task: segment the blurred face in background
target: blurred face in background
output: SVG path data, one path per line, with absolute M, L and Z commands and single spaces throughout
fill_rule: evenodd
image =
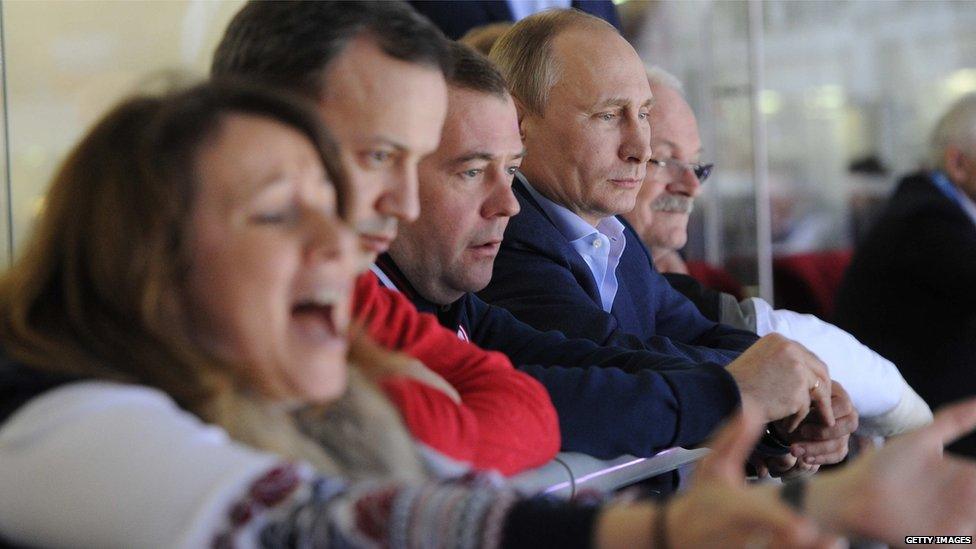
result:
M 950 180 L 965 194 L 972 200 L 976 201 L 976 147 L 972 146 L 951 145 L 946 149 L 944 161 L 945 170 Z
M 343 162 L 350 180 L 348 207 L 350 221 L 358 235 L 366 264 L 371 263 L 377 255 L 386 251 L 397 233 L 397 223 L 414 221 L 419 214 L 417 168 L 420 159 L 436 149 L 447 108 L 447 88 L 439 68 L 399 60 L 388 55 L 369 37 L 360 37 L 351 41 L 327 67 L 325 79 L 328 83 L 319 102 L 319 111 L 331 133 L 339 143 Z
M 346 333 L 349 325 L 351 292 L 357 260 L 352 233 L 341 223 L 336 214 L 336 194 L 314 146 L 302 133 L 269 118 L 245 114 L 227 114 L 216 137 L 205 144 L 196 159 L 197 197 L 192 211 L 189 238 L 191 263 L 187 291 L 194 338 L 221 359 L 244 367 L 243 377 L 271 398 L 325 402 L 340 395 L 346 387 Z
M 524 154 L 513 99 L 461 88 L 450 88 L 449 111 L 439 148 L 420 163 L 420 199 L 422 214 L 417 221 L 403 226 L 390 254 L 421 295 L 435 303 L 446 304 L 453 302 L 467 292 L 475 292 L 487 287 L 508 220 L 520 210 L 511 188 L 513 178 Z
M 522 170 L 531 184 L 544 195 L 569 209 L 594 226 L 603 218 L 632 210 L 651 155 L 648 118 L 651 101 L 651 94 L 641 61 L 631 46 L 617 33 L 609 29 L 588 26 L 566 30 L 555 37 L 552 45 L 558 80 L 551 90 L 542 115 L 524 111 L 521 122 L 527 153 Z
M 694 201 L 701 189 L 701 184 L 694 172 L 688 165 L 699 162 L 701 151 L 701 143 L 696 119 L 690 107 L 678 91 L 664 85 L 652 85 L 655 103 L 650 113 L 652 160 L 648 165 L 648 169 L 634 209 L 624 216 L 634 227 L 645 243 L 653 249 L 679 250 L 687 242 L 687 225 Z

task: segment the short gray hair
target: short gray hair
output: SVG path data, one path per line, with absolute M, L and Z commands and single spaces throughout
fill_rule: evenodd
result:
M 944 157 L 945 151 L 950 145 L 962 148 L 966 154 L 973 154 L 976 150 L 976 93 L 969 93 L 954 103 L 940 119 L 932 133 L 930 145 L 930 159 L 934 168 L 944 169 Z
M 645 65 L 648 80 L 651 86 L 659 85 L 667 87 L 683 94 L 683 84 L 676 76 L 659 66 L 655 65 Z
M 557 35 L 572 27 L 601 27 L 616 33 L 616 29 L 604 20 L 575 9 L 550 9 L 522 19 L 500 37 L 492 47 L 489 57 L 499 67 L 509 84 L 511 93 L 522 105 L 533 113 L 541 116 L 547 103 L 550 89 L 557 83 L 561 67 L 552 55 L 552 44 Z

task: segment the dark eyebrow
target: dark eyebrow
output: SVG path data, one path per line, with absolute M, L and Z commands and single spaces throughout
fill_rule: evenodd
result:
M 628 99 L 621 97 L 612 97 L 594 104 L 591 110 L 596 111 L 608 107 L 614 107 L 625 108 L 631 103 Z M 640 108 L 651 108 L 654 103 L 653 96 L 641 103 Z
M 400 151 L 406 151 L 407 147 L 401 143 L 391 138 L 384 136 L 376 136 L 369 140 L 368 145 L 374 145 L 381 144 L 390 146 Z
M 612 97 L 605 100 L 595 103 L 590 109 L 594 111 L 602 109 L 608 107 L 618 107 L 622 108 L 626 106 L 629 102 L 625 98 L 621 97 Z
M 474 160 L 482 160 L 488 162 L 492 161 L 498 157 L 488 152 L 482 151 L 475 151 L 455 158 L 450 161 L 450 165 L 456 165 L 465 163 Z M 518 159 L 524 157 L 526 153 L 526 149 L 524 148 L 513 158 Z
M 474 160 L 492 161 L 495 157 L 488 152 L 476 151 L 455 158 L 450 161 L 451 166 L 452 165 L 462 164 Z

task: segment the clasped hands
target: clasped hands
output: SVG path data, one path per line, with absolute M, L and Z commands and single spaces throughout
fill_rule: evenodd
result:
M 816 471 L 820 465 L 840 462 L 847 454 L 849 436 L 858 427 L 858 416 L 849 396 L 839 383 L 831 381 L 826 365 L 802 345 L 777 334 L 771 334 L 762 338 L 729 365 L 728 370 L 737 381 L 744 406 L 750 406 L 758 410 L 777 436 L 789 445 L 789 454 L 777 456 L 754 456 L 751 461 L 760 474 L 789 475 Z

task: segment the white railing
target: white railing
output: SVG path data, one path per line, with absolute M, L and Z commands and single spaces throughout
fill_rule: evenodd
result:
M 510 482 L 521 491 L 528 494 L 541 493 L 570 498 L 574 496 L 584 489 L 591 489 L 603 492 L 612 492 L 646 479 L 674 470 L 689 463 L 696 461 L 709 452 L 708 448 L 702 448 L 689 450 L 678 447 L 665 450 L 652 457 L 642 458 L 631 456 L 623 456 L 609 460 L 601 460 L 588 455 L 570 452 L 562 452 L 551 462 L 539 468 L 511 477 Z

